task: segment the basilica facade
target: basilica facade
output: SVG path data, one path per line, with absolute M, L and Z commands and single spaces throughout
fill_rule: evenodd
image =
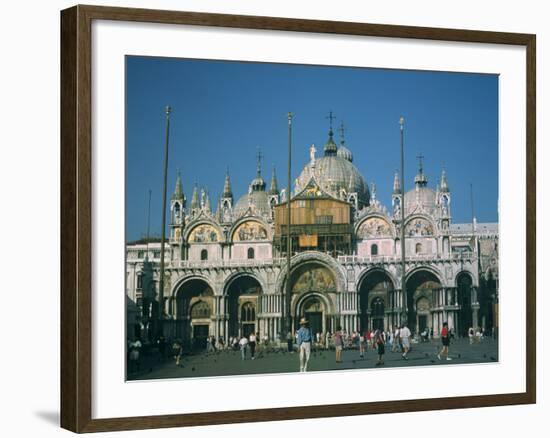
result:
M 343 140 L 337 146 L 330 128 L 328 139 L 321 154 L 311 145 L 310 159 L 294 182 L 292 194 L 279 189 L 274 170 L 269 186 L 262 176 L 260 160 L 247 194 L 234 198 L 229 173 L 225 177 L 223 190 L 216 204 L 212 205 L 209 194 L 195 186 L 190 203 L 186 199 L 179 174 L 170 203 L 169 237 L 165 249 L 164 293 L 159 294 L 160 242 L 128 242 L 126 250 L 126 287 L 128 336 L 142 336 L 158 323 L 166 337 L 179 338 L 190 347 L 202 348 L 207 336 L 226 339 L 255 332 L 273 341 L 286 335 L 286 326 L 296 330 L 300 317 L 306 317 L 315 333 L 333 332 L 338 325 L 349 332 L 380 328 L 388 329 L 405 322 L 415 335 L 428 328 L 436 337 L 445 321 L 457 335 L 464 336 L 470 326 L 491 330 L 498 326 L 498 223 L 478 223 L 457 224 L 452 222 L 452 196 L 446 173 L 442 170 L 438 183 L 431 188 L 421 162 L 409 190 L 401 186 L 397 173 L 393 178 L 391 206 L 386 207 L 377 198 L 374 184 L 369 186 L 353 162 L 353 156 Z M 405 213 L 405 276 L 401 271 L 401 208 Z M 289 248 L 291 257 L 289 271 L 287 261 Z M 388 183 L 392 185 L 392 175 L 388 175 Z

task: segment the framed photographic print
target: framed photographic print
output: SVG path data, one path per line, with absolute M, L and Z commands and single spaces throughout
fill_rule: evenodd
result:
M 77 432 L 137 429 L 535 403 L 536 399 L 535 274 L 535 35 L 90 6 L 76 6 L 61 12 L 61 142 L 62 158 L 61 427 Z

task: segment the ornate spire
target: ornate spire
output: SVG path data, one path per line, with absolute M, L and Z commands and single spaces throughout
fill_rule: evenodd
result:
M 424 156 L 420 154 L 420 155 L 416 156 L 419 161 L 419 169 L 417 175 L 416 175 L 414 180 L 417 187 L 422 187 L 427 185 L 428 181 L 426 176 L 424 173 L 423 168 L 423 164 L 422 159 L 423 161 Z
M 328 116 L 325 118 L 329 119 L 329 137 L 324 147 L 325 156 L 332 156 L 336 155 L 338 149 L 333 137 L 333 130 L 332 123 L 335 117 L 334 116 L 332 111 L 330 111 Z
M 399 177 L 399 173 L 396 171 L 394 175 L 393 188 L 393 194 L 400 194 L 401 192 L 400 181 Z
M 443 167 L 442 171 L 440 184 L 440 188 L 441 192 L 448 192 L 449 190 L 447 178 L 445 169 Z
M 371 182 L 371 196 L 370 198 L 371 204 L 375 204 L 376 202 L 376 186 L 374 182 Z
M 231 186 L 229 171 L 227 167 L 225 179 L 223 192 L 222 194 L 222 198 L 233 198 L 233 196 Z
M 210 214 L 211 212 L 211 206 L 208 190 L 206 190 L 205 193 L 204 209 L 206 213 Z
M 172 199 L 177 200 L 175 199 L 180 199 L 180 200 L 184 198 L 182 186 L 181 174 L 179 170 L 177 172 L 177 176 L 175 188 L 174 192 L 172 196 Z
M 272 173 L 271 184 L 269 193 L 273 195 L 275 195 L 279 194 L 279 190 L 278 190 L 276 174 L 275 166 L 273 165 Z
M 191 205 L 191 209 L 198 209 L 200 208 L 199 199 L 199 194 L 198 187 L 197 183 L 195 183 L 192 196 Z

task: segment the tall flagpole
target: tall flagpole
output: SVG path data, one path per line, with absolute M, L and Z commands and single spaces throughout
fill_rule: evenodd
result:
M 151 197 L 152 193 L 151 189 L 149 189 L 148 194 L 148 201 L 147 220 L 147 224 L 146 231 L 147 229 L 146 236 L 146 260 L 148 260 L 149 249 L 150 229 L 150 219 L 151 201 Z
M 406 309 L 407 305 L 407 295 L 405 275 L 406 264 L 405 263 L 405 191 L 404 166 L 404 118 L 401 116 L 399 121 L 400 127 L 400 149 L 401 171 L 401 280 L 402 300 L 403 308 Z M 408 318 L 408 312 L 407 315 L 407 320 Z
M 475 235 L 475 225 L 474 220 L 475 216 L 474 209 L 473 187 L 472 183 L 470 183 L 470 200 L 471 208 L 472 228 L 472 234 Z
M 164 163 L 163 188 L 162 214 L 161 235 L 160 272 L 158 302 L 158 317 L 159 323 L 157 336 L 162 335 L 163 314 L 164 302 L 164 286 L 165 250 L 164 252 L 165 244 L 166 212 L 167 182 L 168 160 L 170 117 L 171 109 L 170 105 L 165 107 L 166 121 L 166 133 L 165 140 Z
M 287 197 L 287 266 L 286 291 L 286 295 L 284 301 L 284 320 L 287 333 L 291 330 L 292 325 L 290 316 L 291 286 L 290 274 L 292 245 L 291 236 L 291 168 L 292 146 L 292 121 L 293 115 L 290 111 L 288 114 L 288 174 Z

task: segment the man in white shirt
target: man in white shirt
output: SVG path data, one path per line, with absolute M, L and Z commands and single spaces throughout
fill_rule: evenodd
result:
M 239 344 L 241 351 L 242 360 L 245 360 L 246 358 L 246 353 L 248 341 L 248 339 L 244 336 L 240 339 Z
M 403 324 L 402 329 L 401 327 L 400 334 L 401 342 L 403 347 L 403 351 L 402 358 L 406 360 L 408 360 L 408 359 L 407 355 L 410 348 L 410 339 L 411 333 L 406 324 Z

